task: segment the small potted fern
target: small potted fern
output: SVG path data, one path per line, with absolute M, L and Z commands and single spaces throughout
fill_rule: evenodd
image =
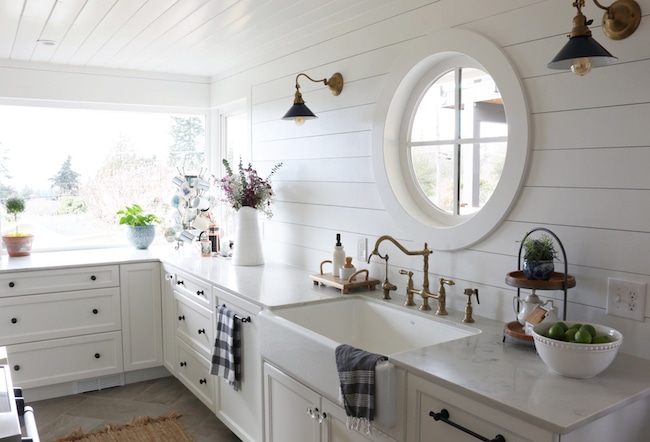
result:
M 527 237 L 523 242 L 522 246 L 524 250 L 524 256 L 523 271 L 525 276 L 530 280 L 549 280 L 552 276 L 554 272 L 554 261 L 557 256 L 557 252 L 554 246 L 553 240 L 549 235 L 543 234 L 540 237 L 535 239 Z
M 8 253 L 9 257 L 29 256 L 31 252 L 34 236 L 31 234 L 18 231 L 18 217 L 25 209 L 25 200 L 20 197 L 10 197 L 5 201 L 4 205 L 8 216 L 14 220 L 15 230 L 14 232 L 4 234 L 2 238 Z
M 120 225 L 125 225 L 127 229 L 126 234 L 129 241 L 136 249 L 147 249 L 151 244 L 155 237 L 155 225 L 160 222 L 159 218 L 153 213 L 146 213 L 140 205 L 134 204 L 118 211 L 116 215 L 120 215 L 119 222 Z

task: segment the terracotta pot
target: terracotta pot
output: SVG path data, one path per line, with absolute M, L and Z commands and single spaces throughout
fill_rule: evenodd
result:
M 30 234 L 29 235 L 13 236 L 3 236 L 2 238 L 6 248 L 9 256 L 12 257 L 29 256 L 31 252 L 32 245 L 34 236 Z

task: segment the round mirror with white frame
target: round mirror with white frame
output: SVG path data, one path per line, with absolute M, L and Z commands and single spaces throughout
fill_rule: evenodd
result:
M 466 30 L 450 29 L 437 32 L 418 40 L 404 52 L 388 75 L 378 103 L 373 130 L 373 165 L 380 194 L 389 214 L 417 238 L 421 237 L 435 250 L 454 250 L 468 247 L 486 237 L 504 218 L 517 198 L 525 177 L 529 147 L 529 131 L 528 110 L 523 88 L 513 66 L 499 47 L 483 36 Z

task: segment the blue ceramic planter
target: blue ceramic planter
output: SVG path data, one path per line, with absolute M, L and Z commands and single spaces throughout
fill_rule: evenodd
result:
M 148 225 L 146 226 L 127 226 L 126 235 L 128 240 L 135 248 L 140 249 L 146 249 L 150 246 L 153 241 L 155 237 L 155 225 Z
M 540 261 L 534 261 L 530 262 L 524 259 L 523 266 L 523 272 L 526 277 L 530 280 L 540 280 L 545 281 L 549 280 L 552 276 L 554 272 L 554 260 Z

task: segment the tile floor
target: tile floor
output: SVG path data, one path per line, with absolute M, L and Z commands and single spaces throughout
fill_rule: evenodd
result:
M 67 435 L 80 427 L 86 432 L 101 428 L 108 423 L 126 423 L 133 417 L 146 415 L 155 417 L 175 411 L 183 415 L 179 420 L 196 442 L 236 442 L 240 441 L 222 422 L 179 381 L 171 377 L 131 384 L 99 391 L 28 403 L 34 408 L 41 442 L 48 442 Z

